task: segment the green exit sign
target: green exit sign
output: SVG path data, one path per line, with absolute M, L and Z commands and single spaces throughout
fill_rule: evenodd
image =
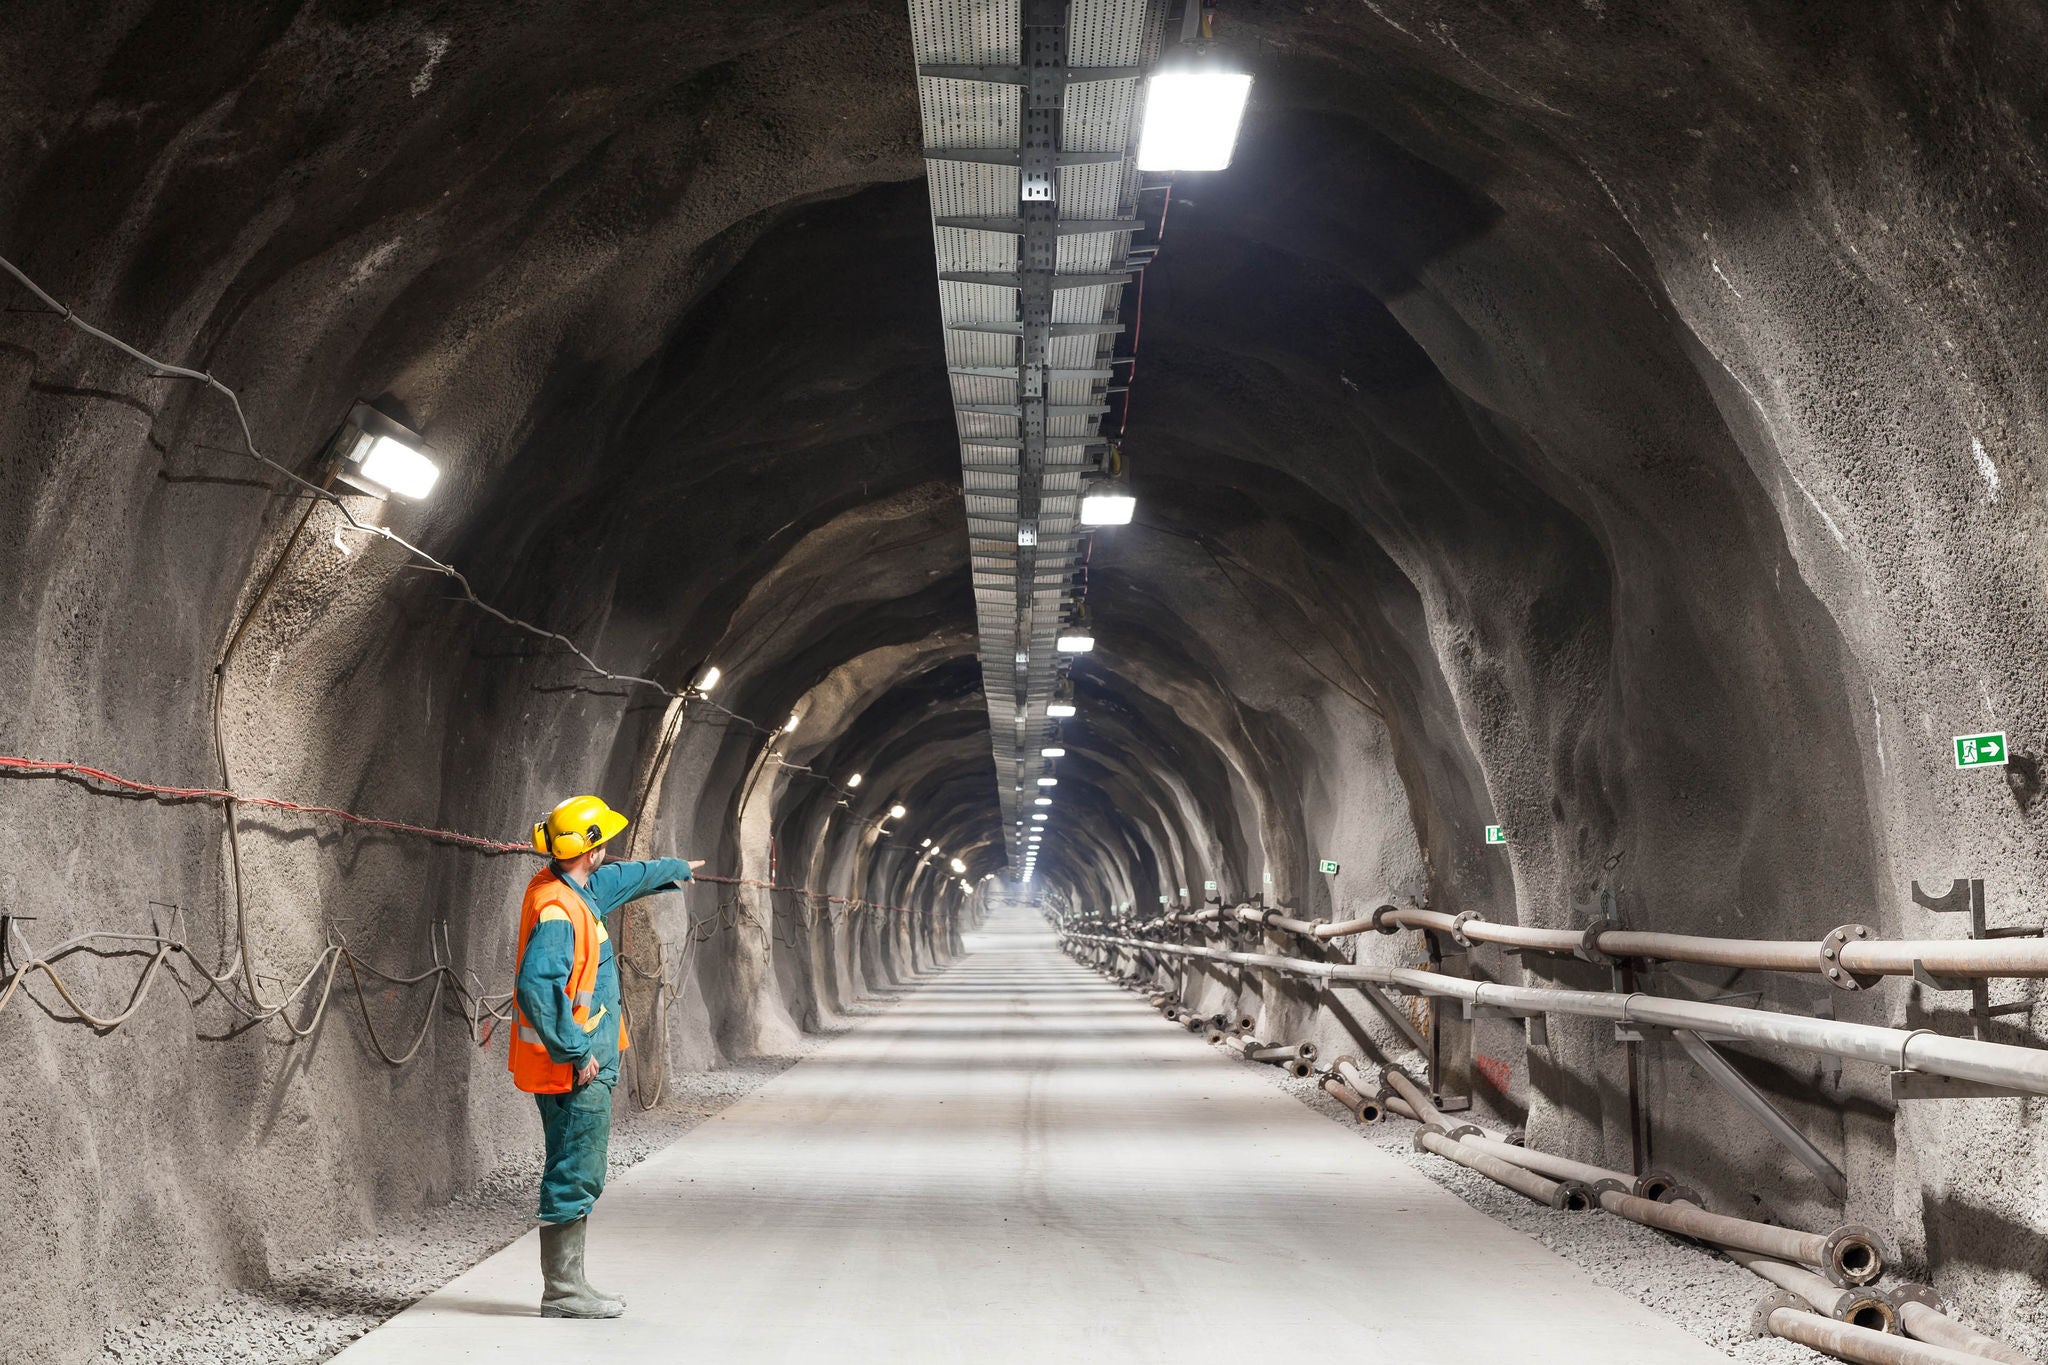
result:
M 1503 825 L 1487 825 L 1485 829 L 1485 842 L 1490 845 L 1500 845 L 1507 843 Z
M 1206 891 L 1213 891 L 1217 889 L 1217 883 L 1213 880 L 1205 880 L 1203 886 Z
M 1955 737 L 1954 744 L 1956 765 L 1959 769 L 1982 766 L 2003 765 L 2007 760 L 2008 750 L 2004 731 L 1985 734 Z
M 1339 864 L 1335 861 L 1326 859 L 1318 861 L 1318 872 L 1324 874 L 1337 874 L 1340 870 Z

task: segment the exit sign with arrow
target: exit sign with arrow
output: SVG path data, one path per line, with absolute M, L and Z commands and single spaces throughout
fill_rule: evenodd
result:
M 2008 748 L 2004 731 L 1984 734 L 1954 737 L 1956 767 L 1960 769 L 1982 766 L 2002 765 L 2007 761 Z

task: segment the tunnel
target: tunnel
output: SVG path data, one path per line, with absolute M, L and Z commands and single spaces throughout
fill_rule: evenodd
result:
M 2048 301 L 2048 11 L 2017 0 L 761 0 L 114 1 L 17 6 L 0 38 L 0 678 L 0 1076 L 0 1362 L 1207 1360 L 1345 1352 L 1406 1360 L 2014 1362 L 2048 1357 L 2043 749 Z M 572 1152 L 597 1192 L 557 1204 Z

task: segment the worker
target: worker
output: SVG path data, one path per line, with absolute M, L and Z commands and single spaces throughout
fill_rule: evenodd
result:
M 594 795 L 566 799 L 533 828 L 533 845 L 551 860 L 526 886 L 518 930 L 514 1026 L 508 1061 L 516 1086 L 536 1096 L 546 1145 L 538 1212 L 544 1285 L 542 1317 L 613 1318 L 624 1312 L 624 1299 L 599 1293 L 584 1278 L 587 1215 L 604 1187 L 612 1105 L 620 1054 L 630 1044 L 623 1025 L 619 977 L 604 917 L 633 899 L 689 881 L 704 862 L 669 858 L 608 863 L 606 845 L 630 823 Z

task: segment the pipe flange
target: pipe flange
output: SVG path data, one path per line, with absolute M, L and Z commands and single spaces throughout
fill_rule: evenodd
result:
M 1390 904 L 1383 904 L 1375 909 L 1371 917 L 1371 923 L 1374 930 L 1384 935 L 1396 935 L 1402 930 L 1400 926 L 1389 923 L 1387 917 L 1399 911 L 1400 907 Z
M 1383 1122 L 1385 1111 L 1377 1100 L 1370 1097 L 1363 1097 L 1354 1112 L 1358 1122 L 1365 1126 L 1372 1126 Z
M 1873 1229 L 1860 1224 L 1844 1224 L 1828 1235 L 1822 1248 L 1823 1273 L 1830 1282 L 1840 1287 L 1851 1288 L 1872 1283 L 1880 1277 L 1890 1257 L 1881 1236 Z
M 1594 1183 L 1593 1190 L 1596 1197 L 1611 1192 L 1626 1195 L 1632 1195 L 1633 1191 L 1630 1182 L 1613 1178 L 1605 1178 Z
M 1856 991 L 1875 985 L 1883 979 L 1881 974 L 1854 974 L 1840 963 L 1841 949 L 1848 943 L 1866 941 L 1874 937 L 1875 931 L 1868 925 L 1848 923 L 1831 930 L 1821 941 L 1820 954 L 1820 968 L 1823 979 L 1833 986 L 1846 991 Z
M 1314 1069 L 1311 1063 L 1298 1057 L 1283 1063 L 1284 1068 L 1292 1076 L 1297 1079 L 1304 1079 L 1313 1074 Z
M 1917 1304 L 1944 1315 L 1948 1310 L 1944 1297 L 1931 1286 L 1923 1283 L 1907 1281 L 1899 1283 L 1886 1291 L 1885 1297 L 1895 1310 L 1901 1310 L 1907 1303 Z
M 1899 1331 L 1896 1310 L 1884 1291 L 1867 1286 L 1859 1289 L 1844 1289 L 1823 1309 L 1832 1319 L 1868 1330 L 1894 1334 Z
M 1486 1133 L 1480 1128 L 1470 1124 L 1456 1124 L 1446 1129 L 1440 1129 L 1449 1140 L 1458 1141 L 1467 1136 L 1485 1137 Z
M 1667 1193 L 1684 1188 L 1676 1176 L 1663 1170 L 1653 1169 L 1635 1178 L 1633 1192 L 1636 1196 L 1654 1201 L 1662 1201 Z M 1704 1203 L 1695 1196 L 1694 1202 Z
M 1655 1202 L 1670 1204 L 1689 1204 L 1705 1210 L 1706 1200 L 1702 1193 L 1688 1186 L 1675 1183 L 1656 1196 Z
M 1758 1302 L 1752 1313 L 1751 1322 L 1752 1331 L 1755 1336 L 1767 1338 L 1776 1336 L 1769 1326 L 1769 1319 L 1777 1309 L 1792 1309 L 1798 1311 L 1811 1311 L 1805 1301 L 1787 1290 L 1775 1289 Z
M 1358 1059 L 1350 1054 L 1341 1054 L 1332 1060 L 1329 1066 L 1329 1073 L 1342 1079 L 1341 1069 L 1348 1063 L 1356 1074 L 1363 1076 L 1363 1069 Z
M 1564 1211 L 1581 1212 L 1589 1211 L 1597 1205 L 1597 1199 L 1594 1189 L 1581 1181 L 1569 1179 L 1557 1183 L 1550 1202 L 1551 1207 Z
M 1603 923 L 1595 923 L 1587 926 L 1581 935 L 1579 944 L 1573 955 L 1583 961 L 1598 965 L 1610 965 L 1614 959 L 1599 947 L 1599 937 L 1602 932 L 1613 926 Z
M 1440 1126 L 1432 1124 L 1424 1124 L 1414 1135 L 1410 1142 L 1414 1151 L 1427 1153 L 1429 1149 L 1424 1140 L 1429 1135 L 1433 1133 L 1442 1136 L 1444 1131 Z
M 1470 910 L 1460 913 L 1453 918 L 1450 933 L 1453 939 L 1460 945 L 1468 948 L 1474 946 L 1474 941 L 1466 936 L 1463 930 L 1466 924 L 1475 920 L 1484 922 L 1483 916 L 1479 912 Z
M 1298 1048 L 1298 1054 L 1304 1061 L 1314 1061 L 1318 1055 L 1318 1050 L 1312 1042 L 1302 1042 Z

